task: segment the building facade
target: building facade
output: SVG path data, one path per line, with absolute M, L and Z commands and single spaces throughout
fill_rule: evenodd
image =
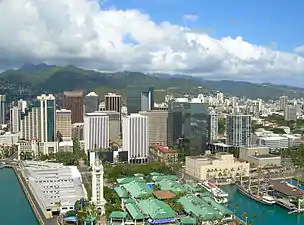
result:
M 6 95 L 0 95 L 0 124 L 5 124 L 6 122 L 6 112 L 7 108 Z
M 99 149 L 105 149 L 109 148 L 109 116 L 101 112 L 96 112 L 92 113 L 87 113 L 85 117 L 84 124 L 84 135 L 85 147 L 85 151 Z
M 99 110 L 100 99 L 98 95 L 94 92 L 92 92 L 88 93 L 85 97 L 85 113 L 91 113 Z
M 296 106 L 288 105 L 287 105 L 284 111 L 284 119 L 287 121 L 296 121 L 297 119 L 297 108 Z
M 19 108 L 15 106 L 10 109 L 10 131 L 13 133 L 18 133 L 20 130 L 20 124 L 21 114 Z
M 218 116 L 216 112 L 212 111 L 211 111 L 208 118 L 209 128 L 208 138 L 208 142 L 212 142 L 216 140 L 217 140 L 218 134 Z
M 66 109 L 71 110 L 71 119 L 72 123 L 79 123 L 83 122 L 84 118 L 84 92 L 82 91 L 66 91 L 65 93 L 64 91 L 63 108 Z
M 128 90 L 127 97 L 127 102 L 128 112 L 129 114 L 133 113 L 137 113 L 140 111 L 148 111 L 154 109 L 154 88 L 150 87 L 133 87 Z
M 71 110 L 62 109 L 60 110 L 56 110 L 56 128 L 57 132 L 61 132 L 59 133 L 61 134 L 63 139 L 71 139 L 72 137 L 72 132 L 71 115 Z
M 227 135 L 226 144 L 239 147 L 244 146 L 250 146 L 251 144 L 252 130 L 252 117 L 249 115 L 243 115 L 236 114 L 232 115 L 228 115 L 226 119 L 226 125 Z
M 105 110 L 108 111 L 113 111 L 121 113 L 121 106 L 122 108 L 121 99 L 121 95 L 120 95 L 113 93 L 109 93 L 105 95 Z
M 146 163 L 149 156 L 149 142 L 148 121 L 148 117 L 138 114 L 132 114 L 123 118 L 122 129 L 122 134 L 123 138 L 122 149 L 128 152 L 128 161 L 131 163 Z
M 121 117 L 120 112 L 114 111 L 105 111 L 101 112 L 103 113 L 108 116 L 109 116 L 109 139 L 110 143 L 121 143 Z
M 167 111 L 168 110 L 150 110 L 152 111 L 143 112 L 139 112 L 140 115 L 143 115 L 148 117 L 149 139 L 149 145 L 156 143 L 166 146 L 171 146 L 173 143 L 173 120 L 172 113 Z
M 209 131 L 208 122 L 209 109 L 207 104 L 201 102 L 200 100 L 196 99 L 189 101 L 186 99 L 182 99 L 182 100 L 169 103 L 169 110 L 172 114 L 173 120 L 173 141 L 175 144 L 179 140 L 183 140 L 183 144 L 190 150 L 190 155 L 198 155 L 203 154 L 207 149 L 208 135 Z

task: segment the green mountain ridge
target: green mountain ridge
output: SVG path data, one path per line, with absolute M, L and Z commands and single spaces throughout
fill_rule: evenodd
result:
M 123 72 L 107 73 L 81 69 L 74 66 L 64 66 L 66 67 L 42 65 L 37 68 L 32 66 L 22 67 L 16 70 L 7 70 L 0 74 L 0 80 L 4 81 L 16 86 L 21 85 L 31 86 L 34 89 L 41 89 L 51 93 L 58 93 L 69 90 L 82 89 L 89 91 L 94 90 L 100 94 L 103 94 L 109 91 L 115 91 L 124 94 L 128 88 L 134 88 L 137 86 L 152 86 L 164 95 L 172 92 L 182 94 L 190 93 L 191 94 L 204 93 L 220 91 L 224 93 L 240 97 L 244 96 L 252 98 L 275 99 L 282 95 L 286 95 L 292 98 L 299 98 L 304 97 L 304 88 L 289 87 L 285 85 L 263 84 L 257 84 L 246 82 L 235 81 L 227 80 L 215 81 L 200 79 L 196 77 L 186 76 L 155 76 L 137 72 Z

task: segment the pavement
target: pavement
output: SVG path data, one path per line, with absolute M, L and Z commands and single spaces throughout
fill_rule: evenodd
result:
M 45 217 L 43 211 L 42 211 L 40 206 L 36 200 L 33 194 L 26 181 L 20 172 L 19 170 L 17 173 L 17 174 L 23 184 L 22 187 L 26 189 L 24 190 L 30 197 L 30 199 L 28 199 L 31 204 L 34 204 L 34 210 L 37 210 L 36 214 L 38 211 L 39 216 L 43 222 L 43 224 L 41 225 L 58 225 L 57 220 L 57 216 L 52 217 L 54 218 L 49 219 Z M 16 168 L 17 164 L 17 162 L 16 161 L 8 160 L 2 160 L 0 161 L 7 163 L 5 164 L 13 167 Z M 17 171 L 16 169 L 15 171 Z

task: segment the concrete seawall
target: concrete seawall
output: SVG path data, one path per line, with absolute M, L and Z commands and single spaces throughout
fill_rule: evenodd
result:
M 38 210 L 36 205 L 33 200 L 31 195 L 30 194 L 26 185 L 28 185 L 24 183 L 24 181 L 21 176 L 22 176 L 19 172 L 17 168 L 14 166 L 10 166 L 14 171 L 18 178 L 19 182 L 21 185 L 23 190 L 26 195 L 29 202 L 38 220 L 41 225 L 45 225 L 44 220 L 43 221 L 41 214 L 40 216 L 39 210 Z M 8 165 L 7 167 L 9 167 Z

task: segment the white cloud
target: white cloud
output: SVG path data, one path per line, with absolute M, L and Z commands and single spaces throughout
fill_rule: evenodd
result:
M 199 16 L 194 14 L 187 14 L 183 16 L 183 18 L 185 21 L 189 21 L 194 22 L 198 20 L 199 18 Z
M 70 64 L 86 68 L 108 71 L 126 70 L 133 71 L 186 74 L 216 76 L 238 79 L 243 77 L 255 79 L 263 79 L 267 76 L 284 78 L 284 77 L 301 75 L 304 71 L 304 58 L 294 53 L 286 53 L 248 43 L 241 38 L 225 37 L 219 40 L 212 38 L 206 34 L 167 22 L 157 23 L 153 22 L 149 16 L 136 10 L 101 10 L 97 0 L 1 0 L 0 5 L 0 69 L 17 66 L 25 62 L 44 62 L 58 64 Z
M 297 53 L 304 53 L 304 45 L 300 46 L 298 46 L 293 50 Z

